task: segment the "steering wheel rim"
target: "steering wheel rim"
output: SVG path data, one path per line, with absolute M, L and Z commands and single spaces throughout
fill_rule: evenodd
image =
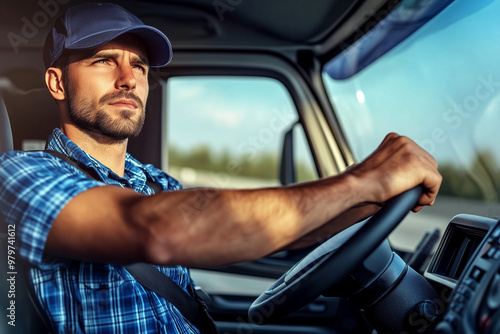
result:
M 376 249 L 416 204 L 421 195 L 423 190 L 421 186 L 417 186 L 391 199 L 337 250 L 323 255 L 313 262 L 307 270 L 298 271 L 293 277 L 286 277 L 299 265 L 309 256 L 301 260 L 279 279 L 266 291 L 261 294 L 251 305 L 248 312 L 249 318 L 252 323 L 261 325 L 269 323 L 293 312 L 313 301 L 317 297 L 338 283 L 358 266 L 370 253 Z M 323 246 L 326 242 L 318 246 L 317 249 Z

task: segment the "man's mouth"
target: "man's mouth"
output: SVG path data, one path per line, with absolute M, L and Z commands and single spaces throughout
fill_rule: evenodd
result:
M 135 109 L 137 108 L 137 104 L 135 101 L 127 99 L 122 99 L 114 101 L 108 104 L 122 108 Z

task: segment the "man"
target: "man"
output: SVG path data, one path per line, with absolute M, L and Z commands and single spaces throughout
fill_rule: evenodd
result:
M 135 17 L 120 7 L 108 4 L 87 4 L 72 8 L 58 20 L 48 37 L 44 49 L 44 60 L 47 67 L 45 78 L 48 89 L 58 105 L 61 121 L 59 129 L 55 129 L 48 142 L 48 149 L 60 152 L 94 170 L 103 182 L 90 179 L 77 168 L 45 152 L 10 152 L 0 157 L 0 212 L 8 224 L 15 224 L 20 255 L 31 263 L 30 278 L 37 298 L 47 315 L 54 332 L 83 333 L 121 332 L 140 333 L 198 333 L 197 329 L 168 301 L 140 285 L 120 264 L 146 262 L 161 266 L 159 270 L 186 290 L 190 280 L 186 266 L 215 266 L 256 259 L 285 248 L 306 246 L 313 240 L 323 239 L 374 213 L 380 203 L 419 184 L 423 184 L 424 192 L 414 210 L 433 203 L 441 182 L 435 160 L 409 139 L 395 134 L 388 135 L 377 150 L 364 161 L 340 175 L 313 182 L 286 187 L 249 190 L 215 190 L 205 209 L 186 221 L 180 205 L 195 198 L 201 190 L 183 190 L 177 181 L 152 166 L 143 165 L 126 153 L 128 138 L 138 134 L 144 121 L 148 87 L 147 75 L 150 67 L 167 65 L 172 55 L 170 42 L 159 30 L 144 25 Z M 164 191 L 154 195 L 150 182 L 160 185 Z

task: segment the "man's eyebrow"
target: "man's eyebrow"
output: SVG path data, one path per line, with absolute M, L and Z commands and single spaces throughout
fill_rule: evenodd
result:
M 104 58 L 117 59 L 121 55 L 117 52 L 105 50 L 101 50 L 101 51 L 91 53 L 84 56 L 84 59 L 88 59 L 88 60 Z M 146 57 L 142 56 L 133 55 L 131 59 L 131 62 L 149 67 L 149 63 Z
M 101 51 L 93 52 L 92 51 L 86 54 L 83 58 L 89 60 L 91 60 L 101 58 L 108 58 L 115 59 L 119 57 L 119 55 L 117 52 L 102 50 Z

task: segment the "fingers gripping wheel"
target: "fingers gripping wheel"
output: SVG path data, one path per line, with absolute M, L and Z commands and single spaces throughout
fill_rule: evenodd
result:
M 318 247 L 293 267 L 279 279 L 266 291 L 254 301 L 249 310 L 249 320 L 255 324 L 263 325 L 274 321 L 297 310 L 306 305 L 323 293 L 331 289 L 358 266 L 369 254 L 375 250 L 416 204 L 422 193 L 422 188 L 417 186 L 391 199 L 374 215 L 362 226 L 355 231 L 351 237 L 340 245 L 330 242 L 335 236 Z

